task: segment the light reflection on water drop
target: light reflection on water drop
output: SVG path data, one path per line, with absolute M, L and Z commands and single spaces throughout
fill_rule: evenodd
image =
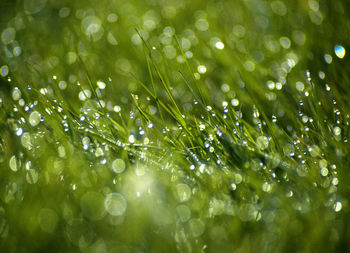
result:
M 334 49 L 335 53 L 338 58 L 343 59 L 345 56 L 346 52 L 344 47 L 340 45 L 336 45 Z
M 333 206 L 334 211 L 337 212 L 341 211 L 342 207 L 342 203 L 340 201 L 336 201 Z

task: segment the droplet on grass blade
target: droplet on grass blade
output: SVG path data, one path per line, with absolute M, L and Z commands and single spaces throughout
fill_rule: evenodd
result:
M 265 136 L 259 136 L 256 141 L 256 144 L 258 148 L 262 150 L 267 149 L 269 145 L 269 141 L 267 137 Z
M 32 126 L 36 126 L 40 123 L 41 119 L 41 115 L 38 111 L 34 111 L 30 114 L 29 118 L 29 122 Z
M 9 69 L 7 65 L 4 65 L 0 67 L 0 74 L 2 77 L 6 77 L 8 75 L 9 71 Z
M 334 211 L 337 212 L 341 211 L 342 207 L 342 203 L 340 201 L 336 201 L 333 206 Z
M 344 47 L 340 45 L 336 45 L 334 48 L 334 51 L 336 55 L 338 58 L 343 59 L 345 56 L 346 52 Z
M 12 96 L 13 100 L 17 101 L 18 100 L 21 98 L 22 94 L 19 88 L 15 87 L 12 92 Z

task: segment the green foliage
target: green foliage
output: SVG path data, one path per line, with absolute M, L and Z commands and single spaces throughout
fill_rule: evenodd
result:
M 0 2 L 0 172 L 0 249 L 4 252 L 292 252 L 345 252 L 349 250 L 349 147 L 349 63 L 347 51 L 350 47 L 350 14 L 345 0 L 271 1 L 264 0 L 218 1 L 103 0 L 91 1 L 18 0 Z

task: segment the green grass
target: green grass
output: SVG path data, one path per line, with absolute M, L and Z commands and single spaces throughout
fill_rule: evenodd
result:
M 349 62 L 348 58 L 350 19 L 346 1 L 265 1 L 261 0 L 223 1 L 65 1 L 24 0 L 20 1 L 1 1 L 0 6 L 0 224 L 0 251 L 9 252 L 307 252 L 345 252 L 349 250 L 349 146 Z

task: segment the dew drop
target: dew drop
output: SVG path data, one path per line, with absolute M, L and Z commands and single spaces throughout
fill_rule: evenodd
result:
M 104 205 L 106 210 L 110 215 L 115 216 L 120 216 L 124 214 L 127 208 L 127 201 L 123 195 L 119 193 L 108 193 L 104 201 Z
M 320 172 L 323 177 L 327 176 L 329 172 L 327 168 L 326 167 L 322 167 L 324 168 L 321 168 Z
M 191 217 L 191 212 L 190 208 L 186 205 L 181 204 L 176 207 L 176 211 L 177 215 L 179 218 L 181 222 L 187 222 Z
M 29 123 L 33 126 L 37 126 L 40 122 L 41 118 L 41 114 L 37 111 L 34 111 L 30 114 L 29 119 Z
M 14 155 L 10 158 L 9 162 L 9 166 L 12 171 L 17 172 L 18 170 L 19 160 L 18 162 L 15 155 Z
M 5 66 L 1 66 L 0 69 L 0 74 L 2 77 L 6 77 L 8 75 L 9 71 L 9 69 L 7 65 L 3 65 Z
M 135 139 L 134 135 L 130 135 L 128 139 L 131 144 L 135 143 Z
M 12 96 L 13 100 L 17 101 L 18 100 L 21 98 L 22 94 L 20 90 L 21 89 L 19 89 L 16 87 L 15 87 L 12 92 Z
M 232 106 L 236 106 L 235 107 L 239 105 L 239 100 L 235 98 L 236 99 L 232 99 L 231 102 Z
M 124 171 L 126 166 L 124 160 L 117 158 L 119 159 L 115 159 L 112 163 L 112 170 L 116 173 L 122 173 Z
M 335 53 L 338 58 L 342 59 L 346 56 L 345 55 L 346 52 L 344 47 L 340 45 L 336 45 L 334 49 Z
M 333 128 L 333 132 L 335 136 L 339 136 L 341 133 L 341 128 L 337 126 Z
M 177 185 L 176 184 L 176 189 L 177 195 L 180 201 L 180 202 L 184 202 L 190 199 L 191 195 L 191 191 L 190 187 L 186 184 L 181 183 Z
M 224 48 L 224 43 L 220 41 L 219 41 L 215 43 L 215 47 L 220 50 L 223 50 Z
M 328 54 L 326 54 L 325 53 L 324 58 L 326 62 L 326 63 L 331 64 L 333 60 L 332 56 Z
M 197 69 L 200 74 L 202 74 L 206 73 L 207 69 L 206 66 L 202 65 L 199 65 Z
M 30 184 L 36 184 L 38 181 L 39 177 L 38 172 L 34 169 L 28 169 L 26 173 L 26 181 Z
M 256 141 L 256 144 L 258 148 L 262 150 L 267 149 L 269 145 L 269 141 L 267 137 L 265 136 L 259 136 Z
M 86 99 L 91 97 L 91 91 L 87 89 L 84 90 L 79 92 L 79 98 L 81 101 L 85 101 Z
M 197 237 L 203 234 L 205 229 L 205 225 L 202 220 L 197 218 L 198 219 L 192 219 L 189 221 L 189 225 L 191 232 L 194 237 Z
M 337 212 L 341 211 L 342 207 L 342 203 L 340 201 L 336 201 L 333 206 L 334 211 Z

